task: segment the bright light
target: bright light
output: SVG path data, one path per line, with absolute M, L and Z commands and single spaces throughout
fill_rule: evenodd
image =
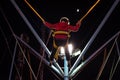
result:
M 68 50 L 70 54 L 71 55 L 72 55 L 73 49 L 73 45 L 72 44 L 68 44 Z
M 77 9 L 77 12 L 79 12 L 79 9 Z
M 61 47 L 60 50 L 60 55 L 65 55 L 65 51 L 64 47 Z
M 75 53 L 74 52 L 74 56 L 76 56 L 80 54 L 82 52 L 80 50 L 78 51 Z
M 73 55 L 73 57 L 78 56 L 81 52 L 81 50 L 80 49 L 76 49 L 73 53 L 72 57 Z

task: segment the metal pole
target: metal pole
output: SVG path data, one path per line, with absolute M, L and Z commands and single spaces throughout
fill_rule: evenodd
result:
M 18 6 L 14 0 L 11 0 L 12 4 L 13 4 L 20 15 L 23 19 L 27 25 L 28 27 L 31 31 L 35 37 L 41 45 L 48 55 L 52 54 L 50 52 L 44 43 L 34 29 L 26 17 L 22 12 L 20 8 Z
M 30 49 L 33 53 L 30 53 L 33 54 L 34 56 L 37 57 L 38 59 L 42 59 L 43 61 L 46 65 L 49 65 L 49 62 L 46 59 L 45 60 L 43 56 L 42 56 L 32 48 L 28 44 L 18 37 L 18 36 L 14 35 L 17 39 L 18 40 L 23 43 L 27 48 Z M 52 65 L 51 67 L 53 68 L 54 71 L 56 71 L 62 77 L 62 75 L 59 70 L 55 66 Z M 34 54 L 33 53 L 34 53 Z
M 84 57 L 84 55 L 94 40 L 101 29 L 111 14 L 119 2 L 120 0 L 115 0 L 117 1 L 114 1 L 113 5 L 111 7 L 108 12 L 105 16 L 100 24 L 95 32 L 92 36 L 89 41 L 86 45 L 82 52 L 81 53 L 72 67 L 69 73 L 70 75 L 72 73 L 75 68 L 76 68 L 82 57 L 83 55 Z
M 100 50 L 101 52 L 105 47 L 106 46 L 114 39 L 118 36 L 120 35 L 120 31 L 117 33 L 112 37 L 105 43 L 97 50 L 89 57 L 87 58 L 89 59 L 87 59 L 76 68 L 75 69 L 70 75 L 69 73 L 70 77 L 73 77 L 79 70 L 80 72 L 82 68 L 83 69 L 89 62 L 90 64 L 90 60 L 91 62 L 96 56 L 100 54 Z
M 69 80 L 68 77 L 68 63 L 66 59 L 66 56 L 64 54 L 64 80 Z
M 14 62 L 16 53 L 17 43 L 15 43 L 14 51 L 12 61 L 10 70 L 9 79 L 10 80 L 11 80 L 12 73 Z
M 40 44 L 48 55 L 49 56 L 52 54 L 50 52 L 44 43 L 34 29 L 26 17 L 21 10 L 17 4 L 14 0 L 11 0 L 12 3 L 20 15 L 23 19 L 27 25 L 28 27 L 31 31 Z M 57 68 L 57 70 L 58 68 L 61 73 L 62 76 L 62 72 L 63 73 L 61 68 L 60 67 L 56 62 L 54 59 L 54 63 Z

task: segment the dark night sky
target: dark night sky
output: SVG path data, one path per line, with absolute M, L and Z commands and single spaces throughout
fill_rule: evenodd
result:
M 59 21 L 60 17 L 65 16 L 69 18 L 72 25 L 76 25 L 75 24 L 88 10 L 94 3 L 97 0 L 30 0 L 30 2 L 32 5 L 45 20 L 52 23 L 55 23 Z M 101 0 L 99 3 L 90 13 L 83 21 L 81 26 L 78 32 L 72 33 L 71 34 L 71 35 L 72 36 L 70 40 L 73 44 L 74 43 L 75 48 L 78 48 L 83 49 L 95 31 L 98 27 L 108 11 L 115 0 Z M 0 14 L 0 26 L 3 31 L 7 37 L 9 43 L 13 42 L 14 41 L 8 39 L 12 36 L 9 34 L 11 34 L 10 30 L 4 19 L 2 11 L 7 18 L 12 27 L 13 31 L 19 36 L 22 33 L 28 33 L 28 36 L 29 34 L 31 38 L 34 38 L 30 31 L 28 29 L 25 23 L 20 16 L 9 0 L 1 0 L 0 3 L 0 8 L 2 12 L 1 11 Z M 102 28 L 99 33 L 90 49 L 92 54 L 96 49 L 97 49 L 111 37 L 120 30 L 120 3 L 119 3 Z M 0 79 L 2 80 L 6 80 L 9 74 L 10 65 L 10 61 L 11 61 L 10 55 L 7 55 L 8 51 L 5 50 L 6 44 L 1 44 L 5 42 L 3 38 L 3 35 L 0 35 L 1 40 L 0 47 L 2 50 L 0 50 L 2 52 L 0 62 L 1 67 L 0 68 L 3 70 L 0 70 Z M 27 17 L 38 34 L 41 35 L 39 32 L 41 28 L 41 26 L 43 26 L 42 22 L 31 10 L 25 3 L 23 0 L 16 0 L 16 1 L 21 9 L 25 15 Z M 96 65 L 94 63 L 97 63 L 96 58 L 92 64 L 87 67 L 84 69 L 76 79 L 81 80 L 85 80 L 89 78 L 89 80 L 95 80 L 95 78 L 97 71 L 93 73 L 93 69 L 98 70 Z M 34 42 L 30 45 L 37 44 L 37 42 L 36 42 Z M 75 10 L 79 9 L 80 11 L 78 12 Z M 48 32 L 50 30 L 46 28 Z M 115 79 L 115 80 L 119 80 L 120 78 L 119 76 L 119 79 Z M 1 31 L 0 31 L 1 34 L 3 32 Z M 46 77 L 50 77 L 49 75 Z M 107 78 L 103 79 L 105 80 Z

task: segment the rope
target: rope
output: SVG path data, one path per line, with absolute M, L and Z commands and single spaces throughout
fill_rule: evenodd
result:
M 37 11 L 31 6 L 27 0 L 24 0 L 26 3 L 33 11 L 42 21 L 44 24 L 45 21 Z
M 92 10 L 98 3 L 100 0 L 97 0 L 96 2 L 87 12 L 79 21 L 82 21 Z

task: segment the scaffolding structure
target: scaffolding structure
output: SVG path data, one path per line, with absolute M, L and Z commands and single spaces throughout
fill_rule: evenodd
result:
M 120 43 L 120 31 L 119 31 L 107 41 L 98 49 L 84 61 L 81 64 L 80 62 L 82 58 L 86 53 L 89 48 L 92 44 L 96 37 L 99 33 L 101 29 L 113 11 L 118 4 L 120 0 L 115 0 L 113 4 L 107 13 L 98 27 L 88 42 L 75 62 L 69 70 L 68 64 L 66 58 L 66 56 L 64 56 L 64 69 L 61 68 L 61 67 L 55 59 L 52 66 L 49 66 L 49 62 L 45 57 L 45 56 L 39 54 L 36 50 L 31 47 L 28 43 L 28 39 L 26 35 L 23 39 L 24 33 L 22 37 L 17 36 L 13 31 L 12 28 L 10 28 L 13 35 L 15 40 L 15 44 L 13 53 L 12 57 L 11 68 L 10 66 L 9 80 L 12 80 L 13 68 L 13 66 L 19 66 L 19 70 L 17 67 L 16 70 L 18 77 L 16 77 L 16 80 L 22 80 L 22 75 L 24 74 L 21 74 L 23 69 L 24 65 L 25 61 L 26 62 L 29 68 L 29 75 L 30 79 L 28 80 L 39 80 L 38 77 L 39 74 L 36 75 L 32 68 L 30 64 L 30 58 L 29 54 L 31 54 L 35 56 L 35 57 L 54 71 L 56 75 L 55 76 L 60 80 L 60 78 L 58 77 L 62 77 L 65 80 L 71 80 L 75 78 L 88 64 L 89 63 L 94 59 L 101 54 L 106 54 L 105 58 L 102 64 L 99 72 L 96 78 L 96 80 L 99 80 L 106 65 L 109 58 L 113 51 L 116 51 L 117 53 L 117 59 L 113 66 L 112 70 L 111 68 L 111 73 L 109 77 L 109 80 L 112 80 L 113 77 L 118 65 L 120 61 L 120 49 L 118 44 Z M 51 54 L 50 50 L 49 50 L 44 42 L 37 33 L 34 29 L 32 25 L 24 14 L 15 1 L 16 0 L 11 0 L 11 2 L 18 12 L 24 21 L 27 25 L 30 30 L 38 42 L 41 46 L 42 47 L 41 51 L 45 51 L 46 55 L 49 57 Z M 13 62 L 15 62 L 15 58 L 18 54 L 16 55 L 17 52 L 16 52 L 19 47 L 19 56 L 21 56 L 18 61 L 22 63 L 19 64 L 17 65 Z M 6 22 L 8 22 L 9 27 L 11 26 L 10 25 L 6 18 Z M 108 50 L 107 52 L 103 52 L 107 49 Z M 27 39 L 27 40 L 23 40 L 26 39 Z M 39 68 L 41 68 L 40 66 Z M 19 72 L 20 70 L 21 72 Z M 58 74 L 59 76 L 57 76 Z M 20 55 L 21 54 L 23 55 Z

